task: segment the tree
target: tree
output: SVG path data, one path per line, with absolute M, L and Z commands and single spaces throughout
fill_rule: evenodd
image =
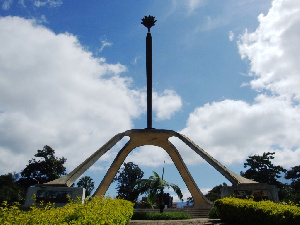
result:
M 92 178 L 89 176 L 85 176 L 81 178 L 80 178 L 78 182 L 77 181 L 77 186 L 80 187 L 86 188 L 85 189 L 85 197 L 90 196 L 92 191 L 93 191 L 94 187 L 94 183 Z
M 20 187 L 16 181 L 18 180 L 19 176 L 19 174 L 13 173 L 7 173 L 9 174 L 1 175 L 0 178 L 0 203 L 4 202 L 2 201 L 7 201 L 8 204 L 11 204 L 15 202 L 24 202 L 24 197 L 23 199 L 24 194 L 24 190 Z
M 275 158 L 274 157 L 275 152 L 266 152 L 268 153 L 263 153 L 262 157 L 258 155 L 250 156 L 249 157 L 244 164 L 244 168 L 249 167 L 251 167 L 245 172 L 241 172 L 241 176 L 245 177 L 246 178 L 251 179 L 260 183 L 266 183 L 272 185 L 276 185 L 278 189 L 278 195 L 280 200 L 284 199 L 286 195 L 286 185 L 285 185 L 276 179 L 281 178 L 281 174 L 286 172 L 286 170 L 281 166 L 276 166 L 270 161 Z
M 140 185 L 136 182 L 140 181 L 144 174 L 144 173 L 139 167 L 139 166 L 131 162 L 127 162 L 129 163 L 124 163 L 124 168 L 118 171 L 117 175 L 116 176 L 113 181 L 117 181 L 118 183 L 116 189 L 118 194 L 117 197 L 128 200 L 135 203 L 137 201 L 139 194 L 140 196 L 141 190 Z
M 228 184 L 225 183 L 221 184 L 217 186 L 216 186 L 205 195 L 206 198 L 213 202 L 216 200 L 221 198 L 221 190 L 222 188 L 228 186 L 226 185 Z
M 160 212 L 163 212 L 164 205 L 163 200 L 163 190 L 166 188 L 172 188 L 181 200 L 183 196 L 180 189 L 176 184 L 170 183 L 164 180 L 162 175 L 162 177 L 161 177 L 154 171 L 153 170 L 154 176 L 150 176 L 149 179 L 143 179 L 139 182 L 142 184 L 141 191 L 141 192 L 145 193 L 146 192 L 148 193 L 148 197 L 149 199 L 152 203 L 152 205 L 154 200 L 158 195 L 160 198 Z
M 55 150 L 46 144 L 42 150 L 37 150 L 37 152 L 34 156 L 43 159 L 37 160 L 33 157 L 29 162 L 29 163 L 21 173 L 21 177 L 18 182 L 22 187 L 27 188 L 33 185 L 45 183 L 56 179 L 65 174 L 66 169 L 63 164 L 67 161 L 64 157 L 59 158 L 55 157 Z
M 300 204 L 300 165 L 298 166 L 293 167 L 285 173 L 285 178 L 288 179 L 292 180 L 291 183 L 290 188 L 290 192 L 288 198 L 290 200 L 298 204 L 299 202 Z
M 251 179 L 260 183 L 265 183 L 273 185 L 280 186 L 283 184 L 277 180 L 277 179 L 281 177 L 281 173 L 286 172 L 286 171 L 283 167 L 279 166 L 274 166 L 271 161 L 274 157 L 275 152 L 266 152 L 268 153 L 263 153 L 262 157 L 258 155 L 250 156 L 249 157 L 244 164 L 244 168 L 249 167 L 251 167 L 245 172 L 241 172 L 241 176 L 245 177 L 246 178 Z

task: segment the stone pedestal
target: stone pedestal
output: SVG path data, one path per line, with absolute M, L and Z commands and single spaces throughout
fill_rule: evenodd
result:
M 48 202 L 55 203 L 55 206 L 61 207 L 69 203 L 69 196 L 73 201 L 77 201 L 79 200 L 83 202 L 85 198 L 85 188 L 75 187 L 65 187 L 45 186 L 38 186 L 34 187 L 29 187 L 26 198 L 25 202 L 24 207 L 29 207 L 33 205 L 35 202 L 38 206 L 42 200 L 46 205 Z M 35 200 L 34 198 L 35 195 Z
M 275 202 L 279 202 L 278 193 L 277 187 L 274 185 L 270 185 L 263 183 L 254 183 L 250 184 L 240 184 L 235 186 L 231 186 L 223 187 L 221 190 L 221 198 L 230 197 L 245 198 L 250 197 L 254 197 L 254 200 L 270 200 Z

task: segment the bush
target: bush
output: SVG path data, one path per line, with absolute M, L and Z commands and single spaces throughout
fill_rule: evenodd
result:
M 188 213 L 182 212 L 166 212 L 162 213 L 156 212 L 138 212 L 134 213 L 131 219 L 134 220 L 177 220 L 190 219 L 191 217 Z
M 34 206 L 28 211 L 24 211 L 20 210 L 18 204 L 10 207 L 4 202 L 0 208 L 0 224 L 126 224 L 131 218 L 133 214 L 133 203 L 125 200 L 118 199 L 94 197 L 82 204 L 79 202 L 72 202 L 63 207 L 57 207 L 56 209 L 54 204 L 49 204 L 45 207 L 42 208 Z
M 228 222 L 246 225 L 279 225 L 296 224 L 300 224 L 300 208 L 296 206 L 286 205 L 276 203 L 269 201 L 263 201 L 257 202 L 251 199 L 224 198 L 215 201 L 215 205 L 217 208 L 221 219 Z
M 217 208 L 215 206 L 211 208 L 209 212 L 209 218 L 212 219 L 219 219 L 220 218 L 219 215 Z

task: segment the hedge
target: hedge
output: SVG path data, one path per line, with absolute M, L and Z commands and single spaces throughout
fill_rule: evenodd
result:
M 183 212 L 162 212 L 164 213 L 156 212 L 135 212 L 133 215 L 132 220 L 178 220 L 191 219 L 191 218 L 190 214 Z
M 300 225 L 300 208 L 297 206 L 288 205 L 276 203 L 269 201 L 263 201 L 257 202 L 251 199 L 226 198 L 217 200 L 214 203 L 217 208 L 219 215 L 221 219 L 227 222 L 246 225 L 285 225 L 289 224 L 294 225 Z
M 53 204 L 47 204 L 47 206 L 42 208 L 34 206 L 28 211 L 20 210 L 18 205 L 8 206 L 5 201 L 0 208 L 0 224 L 74 224 L 127 224 L 133 214 L 133 206 L 134 204 L 128 201 L 119 199 L 113 199 L 109 197 L 102 198 L 98 197 L 94 197 L 83 204 L 79 202 L 72 202 L 63 207 L 57 207 Z

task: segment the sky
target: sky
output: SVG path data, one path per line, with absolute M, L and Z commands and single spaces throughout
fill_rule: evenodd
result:
M 140 23 L 144 16 L 153 15 L 158 22 L 151 29 L 153 40 L 153 128 L 173 130 L 186 136 L 228 168 L 238 174 L 246 169 L 242 166 L 249 156 L 266 152 L 276 152 L 273 163 L 287 169 L 299 165 L 300 157 L 300 16 L 300 2 L 296 0 L 255 0 L 223 1 L 211 0 L 120 1 L 92 0 L 88 1 L 46 0 L 0 0 L 0 173 L 20 172 L 37 151 L 47 144 L 54 149 L 57 157 L 67 157 L 66 168 L 70 172 L 117 133 L 132 129 L 143 129 L 147 126 L 146 105 L 145 38 L 148 30 Z M 144 146 L 136 149 L 126 158 L 126 162 L 134 162 L 144 171 L 144 177 L 148 178 L 154 170 L 160 174 L 165 167 L 164 177 L 167 181 L 178 184 L 184 194 L 184 200 L 191 195 L 170 158 L 164 150 L 153 146 Z M 224 182 L 231 185 L 222 175 L 176 138 L 170 141 L 176 146 L 199 188 L 203 193 Z M 128 139 L 124 138 L 101 158 L 84 174 L 92 177 L 97 187 L 120 149 Z M 116 195 L 114 182 L 106 193 Z

